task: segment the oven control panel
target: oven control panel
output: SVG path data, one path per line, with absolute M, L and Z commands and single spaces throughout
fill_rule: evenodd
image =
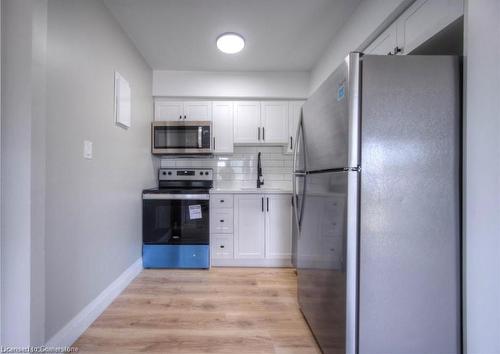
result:
M 208 168 L 202 169 L 196 169 L 168 168 L 163 169 L 159 169 L 159 181 L 213 181 L 213 170 Z

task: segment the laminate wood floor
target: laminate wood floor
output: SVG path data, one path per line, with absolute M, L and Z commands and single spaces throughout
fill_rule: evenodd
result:
M 211 353 L 226 354 L 321 354 L 299 310 L 297 300 L 296 277 L 294 269 L 262 268 L 213 268 L 209 271 L 197 270 L 144 270 L 73 345 L 80 348 L 80 353 L 128 353 L 133 352 L 191 354 Z

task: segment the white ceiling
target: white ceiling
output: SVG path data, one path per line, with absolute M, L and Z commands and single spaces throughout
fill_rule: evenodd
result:
M 306 71 L 311 69 L 324 51 L 335 33 L 354 10 L 360 0 L 103 0 L 153 69 L 158 70 L 252 71 Z M 246 38 L 246 48 L 241 52 L 234 55 L 220 53 L 215 46 L 216 37 L 223 32 L 238 32 Z

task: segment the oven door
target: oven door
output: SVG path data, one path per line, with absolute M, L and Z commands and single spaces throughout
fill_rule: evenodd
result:
M 143 243 L 151 245 L 209 245 L 209 194 L 156 194 L 152 193 L 143 195 Z
M 161 155 L 170 154 L 207 154 L 212 153 L 212 123 L 203 121 L 174 122 L 162 121 L 162 122 L 152 122 L 152 153 Z

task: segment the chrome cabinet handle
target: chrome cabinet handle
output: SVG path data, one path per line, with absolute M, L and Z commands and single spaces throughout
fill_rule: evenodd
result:
M 260 142 L 260 127 L 258 127 L 258 139 Z
M 265 141 L 265 129 L 266 128 L 262 127 L 262 140 Z
M 290 136 L 290 150 L 294 149 L 293 148 L 293 138 L 294 137 Z
M 186 115 L 184 115 L 184 121 L 186 119 Z
M 261 200 L 261 209 L 263 213 L 264 211 L 264 197 L 262 197 Z
M 269 212 L 269 199 L 267 196 L 266 200 L 267 198 L 267 212 Z
M 216 139 L 217 138 L 213 137 L 213 147 L 214 151 L 216 147 Z

